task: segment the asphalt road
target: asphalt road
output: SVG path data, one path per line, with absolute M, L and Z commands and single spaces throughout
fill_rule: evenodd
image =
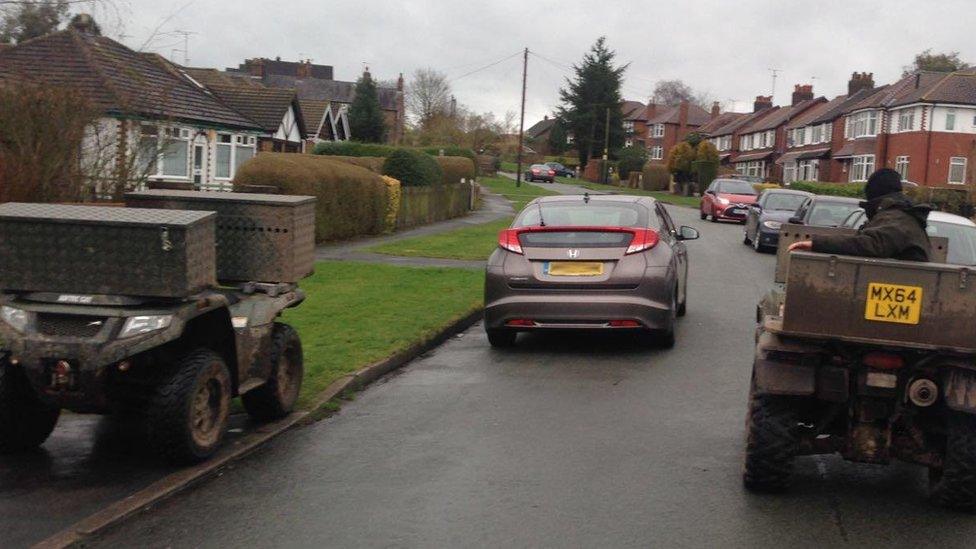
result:
M 479 325 L 361 393 L 336 416 L 283 436 L 214 479 L 165 503 L 94 542 L 96 546 L 197 547 L 235 546 L 428 547 L 498 546 L 607 547 L 731 547 L 856 545 L 972 547 L 976 518 L 935 508 L 926 499 L 924 470 L 905 465 L 882 467 L 849 464 L 835 457 L 800 457 L 794 490 L 782 496 L 756 496 L 740 488 L 744 414 L 752 349 L 754 305 L 772 277 L 773 256 L 756 254 L 741 244 L 741 226 L 699 222 L 695 210 L 672 208 L 677 221 L 701 228 L 703 239 L 689 244 L 692 264 L 689 311 L 678 328 L 678 345 L 670 351 L 645 350 L 622 338 L 551 335 L 522 338 L 514 351 L 491 350 Z

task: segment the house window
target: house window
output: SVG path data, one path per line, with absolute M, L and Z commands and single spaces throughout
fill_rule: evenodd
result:
M 659 160 L 663 159 L 663 147 L 659 146 L 655 146 L 651 148 L 651 159 L 655 160 Z
M 137 168 L 139 171 L 138 176 L 143 176 L 156 175 L 158 170 L 157 164 L 158 158 L 158 127 L 153 125 L 141 125 L 138 145 L 137 158 Z
M 219 179 L 232 179 L 235 175 L 239 166 L 254 156 L 256 141 L 255 137 L 251 136 L 224 134 L 218 134 L 215 155 L 215 177 Z
M 965 184 L 966 174 L 967 159 L 964 157 L 950 157 L 949 168 L 948 184 Z
M 798 128 L 793 132 L 795 133 L 794 142 L 795 146 L 802 146 L 806 144 L 806 133 L 805 128 Z
M 908 180 L 909 168 L 909 156 L 896 156 L 895 170 L 900 174 L 902 180 Z
M 761 177 L 765 176 L 765 161 L 751 161 L 737 164 L 736 169 L 738 173 L 745 175 Z
M 628 139 L 625 140 L 625 147 L 632 147 L 633 145 L 633 140 L 628 138 Z
M 878 111 L 867 111 L 854 114 L 849 122 L 852 127 L 851 133 L 853 138 L 868 137 L 877 135 L 878 119 Z
M 624 130 L 627 132 L 633 132 L 634 130 L 634 122 L 630 121 L 625 121 L 623 124 Z
M 747 151 L 752 149 L 753 139 L 753 134 L 749 134 L 740 137 L 740 150 Z
M 664 125 L 662 124 L 655 124 L 653 127 L 653 137 L 659 138 L 664 136 Z
M 823 126 L 817 125 L 812 127 L 811 135 L 811 143 L 821 143 L 823 136 Z
M 854 156 L 852 160 L 852 165 L 850 175 L 850 182 L 862 182 L 867 181 L 868 176 L 874 172 L 875 159 L 874 155 L 862 155 L 858 156 Z
M 731 148 L 731 139 L 732 139 L 731 135 L 727 135 L 722 137 L 722 145 L 721 150 L 730 150 Z
M 235 175 L 239 167 L 256 155 L 256 138 L 253 136 L 245 136 L 239 135 L 235 136 L 234 159 L 234 171 Z
M 946 131 L 953 131 L 955 128 L 955 120 L 956 116 L 955 109 L 947 109 L 945 121 L 945 127 Z
M 829 143 L 832 139 L 832 123 L 827 123 L 823 124 L 824 130 L 824 134 L 823 143 Z
M 912 131 L 914 128 L 914 107 L 909 109 L 905 109 L 900 112 L 898 120 L 898 131 L 901 132 Z
M 784 183 L 788 184 L 797 181 L 796 176 L 796 171 L 797 167 L 795 162 L 790 161 L 784 164 L 783 173 L 783 177 Z
M 159 175 L 163 176 L 185 178 L 189 175 L 190 130 L 182 128 L 167 128 L 165 131 L 165 139 L 162 146 L 161 157 L 161 169 Z
M 766 147 L 773 147 L 775 143 L 775 132 L 774 130 L 770 130 L 766 132 Z

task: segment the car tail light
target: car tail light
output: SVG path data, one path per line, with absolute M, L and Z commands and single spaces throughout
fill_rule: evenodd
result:
M 863 356 L 862 362 L 866 365 L 873 368 L 885 370 L 891 370 L 903 368 L 905 364 L 902 356 L 895 354 L 876 352 L 870 352 Z
M 548 175 L 553 176 L 555 175 L 555 171 L 551 170 L 549 170 L 548 173 Z
M 514 319 L 506 322 L 506 326 L 515 327 L 531 327 L 535 326 L 535 321 L 528 319 Z
M 637 328 L 641 326 L 639 322 L 632 320 L 612 320 L 608 323 L 610 327 L 619 328 Z
M 634 229 L 633 231 L 634 237 L 625 254 L 632 254 L 642 252 L 651 249 L 657 245 L 660 239 L 659 234 L 654 229 Z
M 519 241 L 519 229 L 507 229 L 500 232 L 498 242 L 499 247 L 512 253 L 521 254 L 523 253 L 521 245 Z
M 533 169 L 531 170 L 533 174 L 539 174 L 539 170 L 537 169 Z

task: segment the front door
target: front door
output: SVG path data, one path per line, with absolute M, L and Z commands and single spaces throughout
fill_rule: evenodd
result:
M 206 184 L 207 178 L 208 159 L 207 155 L 208 145 L 206 136 L 202 135 L 198 135 L 195 139 L 193 145 L 192 176 L 194 187 L 198 190 Z

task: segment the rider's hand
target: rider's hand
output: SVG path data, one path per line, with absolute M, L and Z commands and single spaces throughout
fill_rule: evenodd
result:
M 788 251 L 792 252 L 795 251 L 812 251 L 813 244 L 812 241 L 801 241 L 793 243 L 789 246 Z

